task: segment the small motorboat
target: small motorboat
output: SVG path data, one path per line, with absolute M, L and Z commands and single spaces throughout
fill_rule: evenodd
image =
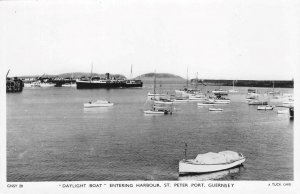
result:
M 41 82 L 37 81 L 35 82 L 30 83 L 30 87 L 41 87 Z
M 258 105 L 257 110 L 273 110 L 274 107 L 270 105 L 266 105 L 264 106 L 259 106 Z
M 277 110 L 277 114 L 289 114 L 289 110 L 287 109 L 283 110 Z
M 228 104 L 232 101 L 230 99 L 222 98 L 217 98 L 215 99 L 214 100 L 215 104 Z
M 143 112 L 146 114 L 168 114 L 169 112 L 168 111 L 158 110 L 147 110 Z
M 189 101 L 205 101 L 208 99 L 204 96 L 205 97 L 197 96 L 190 96 L 189 99 Z
M 228 91 L 220 89 L 216 89 L 212 91 L 213 94 L 218 95 L 228 95 Z
M 289 114 L 291 119 L 295 118 L 294 117 L 294 107 L 290 107 L 292 108 L 289 108 Z
M 253 97 L 248 97 L 244 100 L 247 102 L 257 99 Z
M 248 95 L 258 95 L 258 91 L 259 90 L 250 88 L 249 90 L 248 88 Z
M 76 83 L 64 83 L 66 84 L 62 84 L 62 87 L 76 87 Z
M 223 111 L 225 109 L 219 108 L 209 108 L 209 111 Z
M 248 105 L 268 105 L 268 102 L 263 100 L 252 100 L 248 102 Z
M 42 83 L 41 82 L 40 87 L 54 87 L 56 85 L 53 83 Z
M 197 103 L 197 106 L 214 106 L 215 104 L 215 102 L 211 101 L 203 101 L 205 102 Z
M 197 174 L 213 172 L 229 169 L 240 165 L 246 160 L 242 153 L 238 153 L 233 151 L 221 151 L 223 152 L 215 153 L 211 152 L 204 154 L 198 154 L 196 158 L 194 159 L 184 159 L 180 161 L 179 162 L 179 174 Z
M 166 96 L 166 94 L 152 93 L 148 92 L 147 96 L 150 97 L 159 97 L 157 96 L 162 97 Z
M 233 89 L 228 91 L 230 92 L 228 93 L 238 93 L 240 91 Z
M 174 109 L 174 103 L 171 101 L 154 101 L 153 105 L 152 106 L 151 110 L 147 110 L 143 112 L 146 114 L 172 114 L 172 113 Z
M 189 102 L 189 99 L 175 99 L 174 102 L 177 103 L 182 103 Z
M 101 107 L 109 107 L 113 106 L 113 103 L 112 103 L 108 101 L 102 100 L 98 100 L 93 102 L 91 101 L 87 103 L 84 103 L 84 108 L 88 108 Z

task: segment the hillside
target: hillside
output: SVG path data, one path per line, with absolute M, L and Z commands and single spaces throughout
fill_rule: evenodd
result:
M 182 77 L 172 74 L 168 73 L 156 73 L 156 78 L 162 78 L 171 79 L 169 78 L 183 79 Z M 152 80 L 154 77 L 155 73 L 146 73 L 148 74 L 143 74 L 139 76 L 137 76 L 141 79 L 151 78 Z
M 165 83 L 163 84 L 170 83 L 185 83 L 186 80 L 179 76 L 173 74 L 165 73 L 156 73 L 156 79 L 157 83 Z M 136 78 L 136 79 L 140 79 L 146 84 L 152 84 L 154 80 L 154 77 L 155 73 L 146 73 L 148 74 L 143 74 L 137 77 Z

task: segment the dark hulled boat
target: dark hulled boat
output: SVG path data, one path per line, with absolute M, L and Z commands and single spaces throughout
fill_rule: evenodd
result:
M 97 76 L 98 77 L 86 78 L 82 78 L 76 81 L 76 85 L 77 89 L 90 89 L 107 88 L 105 89 L 114 88 L 134 88 L 141 87 L 143 86 L 143 82 L 140 80 L 135 80 L 115 79 L 111 79 L 109 73 L 106 73 L 106 77 L 105 79 L 101 79 L 101 78 Z
M 294 107 L 293 107 L 289 108 L 290 119 L 291 117 L 293 120 L 294 116 Z

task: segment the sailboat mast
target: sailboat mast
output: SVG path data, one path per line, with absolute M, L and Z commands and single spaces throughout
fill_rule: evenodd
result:
M 133 77 L 132 70 L 132 63 L 131 66 L 130 79 L 134 78 Z
M 196 89 L 198 89 L 198 71 L 196 74 Z
M 7 78 L 10 71 L 10 69 L 9 69 L 6 75 L 6 79 Z
M 154 76 L 154 97 L 156 93 L 156 71 L 155 69 Z
M 186 142 L 185 145 L 185 159 L 187 159 L 187 147 L 188 147 Z
M 187 76 L 186 87 L 188 90 L 188 66 L 187 69 Z

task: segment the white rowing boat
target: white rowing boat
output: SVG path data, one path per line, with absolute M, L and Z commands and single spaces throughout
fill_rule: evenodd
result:
M 94 102 L 91 101 L 87 103 L 84 103 L 84 108 L 88 108 L 103 107 L 109 107 L 113 106 L 113 103 L 112 103 L 108 101 L 100 100 L 98 100 Z
M 236 166 L 241 165 L 247 159 L 240 153 L 239 153 L 231 151 L 222 151 L 224 152 L 214 153 L 210 152 L 205 154 L 199 154 L 195 159 L 181 160 L 179 163 L 179 174 L 204 173 L 206 173 L 219 171 L 232 168 Z
M 205 102 L 197 103 L 197 106 L 213 106 L 216 104 L 214 102 L 208 101 L 203 101 Z
M 209 111 L 223 111 L 225 109 L 219 108 L 209 108 Z
M 274 107 L 270 105 L 266 105 L 264 106 L 259 106 L 258 105 L 257 110 L 273 110 Z
M 277 114 L 289 114 L 289 110 L 287 109 L 283 110 L 277 110 Z

